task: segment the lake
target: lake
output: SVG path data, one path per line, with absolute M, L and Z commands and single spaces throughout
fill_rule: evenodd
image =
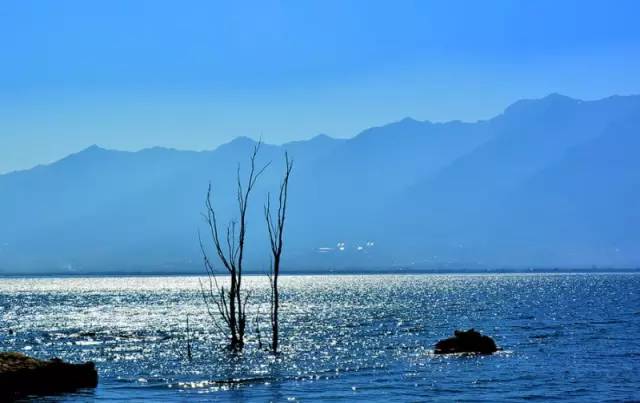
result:
M 246 277 L 246 288 L 252 289 L 250 333 L 244 353 L 232 355 L 223 348 L 224 341 L 205 312 L 196 276 L 15 278 L 0 278 L 0 350 L 20 351 L 39 358 L 59 357 L 71 361 L 96 361 L 101 381 L 98 389 L 54 397 L 51 401 L 91 401 L 120 400 L 137 401 L 294 401 L 298 400 L 435 401 L 515 400 L 612 401 L 640 399 L 640 274 L 620 274 L 344 275 L 282 276 L 282 353 L 275 357 L 259 349 L 255 329 L 258 325 L 265 343 L 268 336 L 268 279 L 257 276 Z M 451 336 L 454 330 L 473 327 L 493 337 L 504 350 L 492 356 L 438 356 L 431 354 L 435 341 Z M 186 319 L 188 315 L 193 336 L 193 361 L 186 358 Z

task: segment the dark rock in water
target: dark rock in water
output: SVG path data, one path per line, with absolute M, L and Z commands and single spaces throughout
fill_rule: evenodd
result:
M 491 337 L 483 335 L 473 329 L 470 329 L 466 331 L 456 330 L 453 337 L 436 342 L 434 353 L 439 354 L 464 353 L 468 353 L 491 354 L 499 350 Z
M 42 395 L 71 392 L 81 388 L 96 388 L 98 381 L 98 375 L 94 364 L 90 362 L 83 364 L 71 364 L 65 363 L 58 359 L 53 359 L 49 361 L 42 361 L 28 357 L 20 353 L 9 352 L 0 354 L 0 401 L 9 401 L 31 395 Z

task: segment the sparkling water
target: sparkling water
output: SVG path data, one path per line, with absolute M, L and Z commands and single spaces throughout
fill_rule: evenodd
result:
M 268 279 L 258 276 L 247 277 L 244 284 L 251 293 L 247 345 L 243 354 L 232 354 L 224 348 L 225 341 L 206 312 L 197 276 L 129 277 L 5 278 L 0 281 L 0 351 L 19 351 L 42 359 L 57 357 L 74 362 L 95 361 L 100 375 L 99 388 L 41 400 L 68 401 L 118 400 L 139 401 L 233 401 L 358 400 L 374 401 L 469 400 L 640 400 L 640 274 L 538 274 L 426 275 L 361 275 L 285 276 L 281 277 L 281 354 L 274 356 L 264 351 L 269 335 Z M 492 356 L 435 356 L 432 351 L 435 341 L 452 335 L 455 329 L 473 328 L 493 337 L 504 350 Z M 187 315 L 191 330 L 193 360 L 187 360 Z M 263 349 L 259 348 L 256 328 L 260 329 Z

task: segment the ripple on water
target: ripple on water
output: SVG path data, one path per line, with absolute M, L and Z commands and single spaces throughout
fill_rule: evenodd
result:
M 171 401 L 177 397 L 264 400 L 316 399 L 403 400 L 484 398 L 488 400 L 518 398 L 586 400 L 606 397 L 619 400 L 639 398 L 640 370 L 638 363 L 640 320 L 638 315 L 640 275 L 593 275 L 436 275 L 288 276 L 282 278 L 282 353 L 275 357 L 257 348 L 253 330 L 243 354 L 232 355 L 219 347 L 223 342 L 202 307 L 197 277 L 45 278 L 3 279 L 0 283 L 1 349 L 27 352 L 40 357 L 58 356 L 69 361 L 96 361 L 102 378 L 99 389 L 65 397 L 70 400 L 134 398 Z M 437 339 L 449 336 L 454 329 L 474 327 L 494 336 L 505 350 L 493 356 L 435 356 L 430 350 Z M 268 329 L 268 282 L 262 277 L 247 277 L 246 284 L 254 293 L 249 307 L 252 330 L 257 316 L 263 337 Z M 186 360 L 185 319 L 188 314 L 193 334 L 193 361 Z

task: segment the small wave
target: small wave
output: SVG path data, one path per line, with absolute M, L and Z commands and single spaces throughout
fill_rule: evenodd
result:
M 548 333 L 536 334 L 529 337 L 531 339 L 535 339 L 542 340 L 552 338 L 557 338 L 562 336 L 562 333 L 560 332 L 551 332 L 553 333 Z

